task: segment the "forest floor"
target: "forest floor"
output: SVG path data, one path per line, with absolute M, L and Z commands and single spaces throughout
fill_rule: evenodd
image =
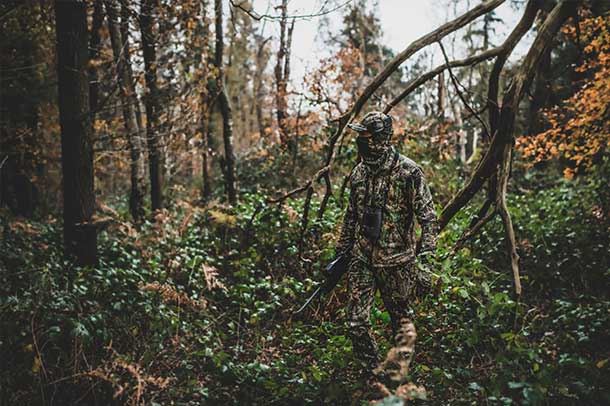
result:
M 110 402 L 158 405 L 236 404 L 358 404 L 353 355 L 345 321 L 346 286 L 344 280 L 322 307 L 315 307 L 301 318 L 292 315 L 321 278 L 320 270 L 331 258 L 342 208 L 332 201 L 325 219 L 314 222 L 299 253 L 299 213 L 303 200 L 266 208 L 251 222 L 253 212 L 265 196 L 247 193 L 235 209 L 212 203 L 202 207 L 178 199 L 172 211 L 162 211 L 138 230 L 115 213 L 115 220 L 100 234 L 98 267 L 74 269 L 61 258 L 61 228 L 56 220 L 28 221 L 2 214 L 0 249 L 1 356 L 5 367 L 0 377 L 2 404 L 106 404 Z M 575 186 L 562 181 L 545 191 L 523 192 L 510 199 L 522 251 L 524 296 L 515 302 L 499 223 L 492 223 L 471 245 L 455 254 L 450 251 L 471 213 L 463 212 L 442 235 L 435 269 L 437 290 L 411 310 L 418 336 L 409 381 L 426 388 L 424 396 L 430 404 L 608 404 L 610 391 L 609 301 L 607 287 L 609 263 L 607 224 L 595 217 L 595 204 L 580 204 L 592 189 L 588 185 Z M 383 352 L 388 351 L 389 317 L 378 297 L 370 319 Z M 384 404 L 401 404 L 397 397 L 385 399 Z

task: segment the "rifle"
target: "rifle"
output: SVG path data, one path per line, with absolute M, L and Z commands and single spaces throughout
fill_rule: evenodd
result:
M 324 283 L 320 284 L 307 300 L 305 302 L 294 314 L 295 315 L 300 313 L 309 306 L 316 297 L 320 298 L 323 295 L 330 293 L 338 283 L 341 278 L 349 270 L 350 254 L 343 254 L 340 255 L 326 266 L 325 271 L 326 279 Z

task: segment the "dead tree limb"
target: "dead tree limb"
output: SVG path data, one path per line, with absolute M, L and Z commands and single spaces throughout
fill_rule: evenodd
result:
M 517 44 L 526 32 L 530 29 L 533 24 L 540 6 L 541 0 L 530 0 L 527 4 L 523 15 L 517 25 L 505 41 L 503 45 L 503 52 L 499 54 L 494 63 L 488 82 L 488 88 L 487 103 L 489 118 L 489 125 L 493 130 L 497 129 L 499 116 L 498 93 L 499 95 L 499 81 L 501 73 L 508 58 Z M 492 137 L 496 134 L 493 132 L 488 136 Z
M 537 13 L 539 7 L 538 0 L 530 0 L 527 5 L 523 15 L 520 21 L 502 45 L 490 51 L 494 52 L 498 57 L 494 64 L 494 68 L 490 77 L 489 89 L 496 89 L 488 93 L 489 99 L 482 111 L 476 112 L 476 116 L 486 109 L 491 109 L 498 110 L 497 92 L 499 87 L 499 75 L 506 60 L 507 56 L 511 53 L 519 39 L 531 28 Z M 494 171 L 487 181 L 488 185 L 488 195 L 485 202 L 455 245 L 453 251 L 456 252 L 463 247 L 467 240 L 473 237 L 487 223 L 498 213 L 497 204 L 497 192 L 499 187 L 498 183 L 497 168 Z M 493 119 L 493 114 L 489 114 L 489 125 L 491 129 L 484 125 L 487 134 L 495 134 L 497 130 L 498 121 Z M 492 205 L 494 206 L 491 212 L 488 212 Z M 446 65 L 451 72 L 448 61 Z M 444 52 L 445 60 L 448 60 Z
M 550 45 L 553 37 L 567 18 L 573 4 L 569 2 L 561 2 L 555 6 L 541 27 L 519 70 L 504 95 L 501 105 L 498 125 L 491 128 L 495 131 L 489 148 L 477 166 L 473 174 L 467 183 L 452 199 L 444 208 L 439 219 L 440 230 L 444 228 L 455 214 L 468 203 L 480 189 L 485 181 L 491 177 L 501 159 L 504 146 L 513 142 L 513 134 L 515 117 L 519 102 L 532 79 L 541 56 L 545 49 Z
M 480 162 L 466 187 L 455 196 L 463 198 L 466 190 L 473 195 L 479 189 L 469 188 L 484 177 L 488 178 L 489 190 L 488 199 L 479 214 L 487 211 L 491 197 L 495 194 L 495 207 L 493 211 L 478 220 L 460 239 L 456 245 L 454 252 L 462 246 L 465 240 L 475 234 L 497 212 L 500 216 L 503 223 L 508 253 L 509 253 L 516 296 L 520 297 L 522 290 L 520 279 L 519 260 L 515 234 L 510 213 L 507 206 L 506 197 L 512 159 L 512 150 L 514 142 L 514 126 L 516 113 L 520 100 L 532 81 L 535 71 L 542 56 L 547 50 L 554 36 L 571 12 L 573 5 L 566 1 L 558 3 L 546 18 L 520 68 L 504 95 L 497 116 L 490 115 L 490 123 L 494 129 L 492 141 L 489 149 Z M 455 211 L 448 213 L 455 213 L 468 202 L 458 207 L 453 203 L 457 201 L 455 197 L 442 213 L 440 223 L 442 228 L 446 225 L 450 217 L 446 216 L 448 207 Z M 497 85 L 499 81 L 500 72 L 492 73 L 490 79 Z M 535 2 L 530 1 L 528 8 Z M 497 108 L 488 104 L 489 108 Z M 497 86 L 495 92 L 499 91 Z
M 510 256 L 515 292 L 517 296 L 520 296 L 522 291 L 520 280 L 519 263 L 519 256 L 517 252 L 515 234 L 510 214 L 507 207 L 506 198 L 508 182 L 510 176 L 510 172 L 513 144 L 508 144 L 504 146 L 502 157 L 502 163 L 499 169 L 498 176 L 498 193 L 496 207 L 499 214 L 503 222 L 507 247 Z
M 368 100 L 373 94 L 385 81 L 390 75 L 398 69 L 401 64 L 415 53 L 426 46 L 439 41 L 447 35 L 463 27 L 478 17 L 494 9 L 504 2 L 504 0 L 491 0 L 482 3 L 455 19 L 445 24 L 433 31 L 421 37 L 413 42 L 406 48 L 392 59 L 372 81 L 365 89 L 348 112 L 350 119 L 358 115 Z M 335 138 L 339 137 L 345 126 L 339 126 Z

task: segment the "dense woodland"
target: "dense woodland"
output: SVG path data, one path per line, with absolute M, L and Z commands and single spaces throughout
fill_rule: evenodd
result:
M 322 279 L 322 269 L 332 260 L 347 199 L 346 181 L 359 156 L 347 124 L 371 110 L 382 110 L 394 117 L 394 146 L 421 165 L 432 190 L 442 232 L 433 265 L 434 292 L 412 307 L 412 321 L 417 333 L 412 361 L 403 384 L 391 388 L 382 404 L 603 405 L 610 404 L 610 110 L 610 5 L 607 1 L 517 0 L 437 0 L 447 22 L 396 51 L 385 45 L 379 10 L 385 1 L 360 0 L 307 2 L 306 12 L 294 12 L 296 1 L 272 0 L 264 10 L 246 0 L 3 0 L 0 9 L 0 405 L 89 405 L 360 404 L 361 400 L 345 318 L 346 282 L 302 315 L 293 314 Z M 293 40 L 302 24 L 315 24 L 328 55 L 302 77 L 294 77 Z M 389 315 L 378 299 L 370 317 L 384 353 L 391 348 Z M 508 7 L 519 17 L 513 26 L 500 19 L 497 7 Z

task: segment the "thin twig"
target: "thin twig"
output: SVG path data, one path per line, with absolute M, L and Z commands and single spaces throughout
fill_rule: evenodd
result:
M 438 43 L 441 49 L 446 65 L 447 69 L 456 92 L 458 96 L 466 108 L 470 113 L 473 116 L 477 119 L 485 130 L 485 134 L 489 136 L 491 134 L 487 125 L 483 119 L 480 116 L 470 105 L 459 88 L 458 81 L 453 72 L 451 68 L 451 64 L 445 50 L 441 40 L 439 40 Z
M 341 4 L 333 8 L 328 10 L 323 10 L 326 4 L 325 2 L 317 13 L 287 16 L 266 14 L 260 14 L 256 12 L 253 8 L 248 9 L 244 7 L 245 1 L 241 1 L 237 3 L 233 0 L 229 0 L 232 6 L 241 10 L 248 14 L 249 16 L 258 21 L 263 20 L 273 20 L 275 21 L 285 19 L 307 19 L 315 17 L 323 16 L 338 10 L 344 7 L 353 0 L 348 0 Z

